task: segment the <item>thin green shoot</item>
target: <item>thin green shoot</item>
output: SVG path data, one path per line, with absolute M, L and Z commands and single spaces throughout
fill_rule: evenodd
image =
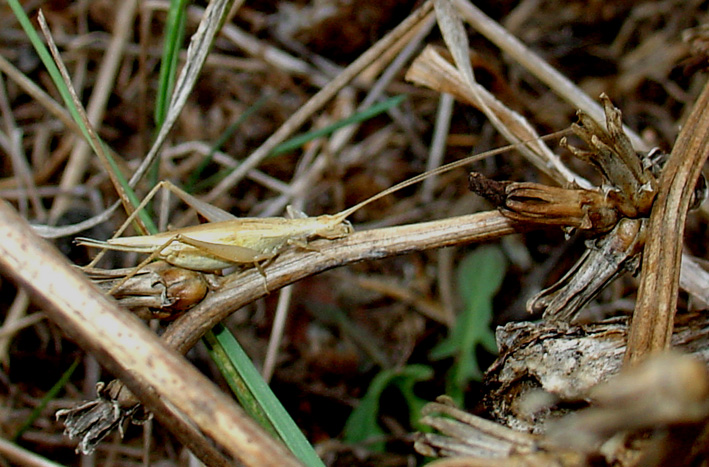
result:
M 188 4 L 187 0 L 171 0 L 165 27 L 166 31 L 159 76 L 157 96 L 154 112 L 154 121 L 157 128 L 161 127 L 165 119 L 177 76 L 179 55 L 184 38 L 185 32 L 186 10 Z
M 349 125 L 363 122 L 372 118 L 390 109 L 399 105 L 406 97 L 405 95 L 398 95 L 381 102 L 377 103 L 362 111 L 356 113 L 351 116 L 320 129 L 313 130 L 304 134 L 295 137 L 277 146 L 269 156 L 272 157 L 286 153 L 296 149 L 313 140 L 321 137 L 328 136 L 340 129 Z
M 177 76 L 179 55 L 184 38 L 185 31 L 187 0 L 171 0 L 166 23 L 166 31 L 159 75 L 157 97 L 154 110 L 154 122 L 158 131 L 162 126 L 166 117 Z M 160 168 L 160 158 L 156 158 L 149 171 L 148 179 L 151 187 L 158 183 Z
M 212 334 L 206 341 L 211 351 L 215 343 L 219 343 L 223 348 L 224 354 L 228 356 L 233 368 L 229 373 L 237 372 L 241 381 L 233 384 L 240 389 L 245 387 L 251 395 L 247 397 L 256 399 L 261 407 L 259 414 L 265 414 L 270 424 L 284 443 L 299 460 L 309 467 L 319 467 L 324 465 L 300 430 L 253 365 L 251 360 L 231 333 L 223 325 L 218 325 L 212 330 Z M 246 395 L 237 393 L 237 397 L 241 400 Z M 253 406 L 250 402 L 244 408 Z M 232 383 L 229 383 L 233 390 Z
M 237 368 L 234 363 L 238 359 L 238 355 L 232 355 L 228 354 L 226 349 L 217 339 L 215 332 L 230 332 L 220 325 L 220 328 L 216 328 L 207 332 L 203 338 L 203 341 L 206 346 L 211 358 L 216 364 L 219 370 L 244 410 L 276 439 L 281 439 L 278 433 L 268 418 L 263 408 L 249 388 L 245 381 L 241 376 L 242 371 Z
M 96 154 L 103 157 L 112 179 L 122 190 L 126 195 L 129 201 L 134 207 L 139 204 L 139 200 L 118 167 L 107 146 L 98 137 L 93 131 L 94 135 L 86 125 L 87 119 L 83 110 L 78 107 L 67 84 L 62 76 L 60 69 L 24 11 L 17 0 L 7 0 L 10 6 L 24 31 L 47 70 L 72 117 L 81 130 L 83 136 Z M 141 213 L 141 222 L 150 230 L 151 219 Z
M 430 357 L 435 360 L 451 357 L 455 360 L 446 378 L 447 394 L 458 404 L 462 406 L 464 393 L 469 383 L 474 380 L 480 381 L 483 375 L 477 360 L 477 348 L 480 344 L 484 349 L 493 354 L 497 353 L 495 337 L 491 327 L 493 306 L 492 302 L 502 283 L 507 268 L 505 256 L 500 249 L 493 245 L 484 245 L 477 248 L 463 259 L 458 270 L 458 284 L 464 308 L 458 316 L 454 327 L 449 330 L 449 335 L 431 351 Z
M 434 373 L 431 367 L 424 365 L 408 365 L 401 368 L 387 369 L 377 374 L 372 381 L 364 397 L 360 399 L 359 404 L 351 413 L 344 427 L 344 438 L 347 443 L 355 444 L 366 443 L 372 451 L 383 452 L 386 447 L 383 438 L 387 435 L 378 423 L 381 396 L 388 387 L 393 386 L 399 390 L 407 404 L 411 427 L 420 431 L 425 429 L 418 421 L 422 408 L 427 402 L 414 394 L 413 387 L 417 382 L 430 380 Z

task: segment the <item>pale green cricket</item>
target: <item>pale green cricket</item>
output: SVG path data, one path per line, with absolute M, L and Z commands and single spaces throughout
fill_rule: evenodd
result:
M 161 259 L 175 266 L 203 272 L 214 272 L 234 265 L 249 264 L 257 265 L 274 257 L 289 245 L 307 246 L 307 241 L 314 238 L 337 239 L 351 234 L 354 230 L 347 218 L 361 208 L 387 195 L 430 177 L 462 166 L 483 158 L 497 154 L 530 142 L 522 142 L 481 153 L 447 164 L 404 181 L 381 192 L 337 214 L 311 217 L 288 206 L 288 217 L 237 218 L 186 193 L 169 182 L 162 182 L 153 189 L 112 238 L 106 241 L 77 237 L 77 244 L 109 250 L 144 253 L 150 256 L 138 266 L 135 271 L 154 259 Z M 169 189 L 211 222 L 182 228 L 153 235 L 118 237 L 153 196 L 162 187 Z M 543 137 L 548 138 L 559 136 L 565 130 Z M 95 264 L 96 258 L 88 267 Z

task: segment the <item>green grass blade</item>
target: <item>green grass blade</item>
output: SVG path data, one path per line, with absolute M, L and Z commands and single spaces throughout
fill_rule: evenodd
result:
M 85 138 L 89 144 L 92 144 L 86 128 L 73 102 L 69 91 L 64 83 L 59 70 L 41 38 L 34 28 L 30 20 L 24 11 L 18 0 L 8 0 L 8 3 L 43 64 L 44 64 L 51 78 L 75 121 L 80 127 Z
M 177 74 L 179 54 L 184 37 L 186 14 L 187 0 L 172 0 L 170 6 L 166 23 L 166 35 L 163 50 L 159 78 L 157 96 L 154 117 L 157 128 L 160 128 L 163 123 L 165 118 L 176 79 Z
M 158 132 L 164 123 L 168 110 L 178 71 L 178 60 L 185 33 L 186 12 L 187 0 L 171 0 L 165 27 L 166 32 L 164 42 L 159 75 L 157 94 L 154 111 L 154 122 Z M 156 158 L 148 173 L 148 182 L 151 187 L 158 183 L 160 171 L 160 158 Z
M 48 72 L 72 117 L 80 129 L 84 138 L 98 156 L 103 154 L 108 170 L 113 172 L 112 179 L 122 187 L 130 203 L 134 206 L 139 205 L 139 200 L 118 168 L 109 148 L 96 135 L 92 136 L 81 115 L 81 111 L 75 103 L 72 94 L 64 80 L 62 74 L 47 48 L 17 0 L 7 0 L 10 7 Z M 141 222 L 149 229 L 157 230 L 149 217 L 141 212 Z
M 216 337 L 214 331 L 210 331 L 205 334 L 203 339 L 212 359 L 217 365 L 220 372 L 244 409 L 255 420 L 275 438 L 280 439 L 280 437 L 273 425 L 269 420 L 263 408 L 250 390 L 241 376 L 239 371 L 232 362 L 239 357 L 231 357 Z
M 223 325 L 218 325 L 213 330 L 214 341 L 210 337 L 209 347 L 217 344 L 222 345 L 224 354 L 228 355 L 235 370 L 243 383 L 233 383 L 238 387 L 244 386 L 258 402 L 272 426 L 286 445 L 298 459 L 308 466 L 315 467 L 325 466 L 298 427 L 265 382 L 247 355 L 232 334 Z M 236 396 L 248 398 L 252 396 Z
M 349 117 L 320 129 L 314 130 L 295 137 L 277 146 L 271 153 L 271 157 L 279 155 L 296 149 L 313 140 L 324 136 L 328 136 L 340 129 L 349 125 L 363 122 L 390 109 L 399 105 L 406 97 L 405 95 L 398 95 L 373 105 L 365 110 L 356 113 Z

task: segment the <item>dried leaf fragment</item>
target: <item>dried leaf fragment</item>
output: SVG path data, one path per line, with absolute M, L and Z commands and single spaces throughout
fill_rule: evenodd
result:
M 471 172 L 469 176 L 469 186 L 472 191 L 484 197 L 499 208 L 501 213 L 514 221 L 542 225 L 554 225 L 592 231 L 596 233 L 602 233 L 612 229 L 620 218 L 615 205 L 615 197 L 605 195 L 598 190 L 575 189 L 567 189 L 530 182 L 496 182 L 479 173 Z

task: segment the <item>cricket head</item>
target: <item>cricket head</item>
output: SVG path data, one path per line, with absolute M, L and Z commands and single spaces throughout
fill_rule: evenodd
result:
M 321 237 L 331 239 L 342 238 L 354 232 L 354 229 L 351 223 L 345 219 L 343 219 L 341 215 L 324 215 L 318 217 L 319 221 L 319 225 L 316 234 Z

